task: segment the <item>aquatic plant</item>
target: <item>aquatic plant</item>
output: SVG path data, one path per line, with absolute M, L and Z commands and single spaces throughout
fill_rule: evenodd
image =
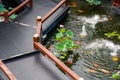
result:
M 112 38 L 117 37 L 117 39 L 120 39 L 120 34 L 119 34 L 115 31 L 107 33 L 103 34 L 108 38 Z
M 56 39 L 57 43 L 55 49 L 59 51 L 61 54 L 60 58 L 64 59 L 65 58 L 67 57 L 67 53 L 73 50 L 74 49 L 78 48 L 78 47 L 75 43 L 74 45 L 73 36 L 73 32 L 71 30 L 67 30 L 63 27 L 59 28 L 61 29 L 56 29 L 59 31 L 56 35 Z
M 97 5 L 101 4 L 101 1 L 99 0 L 85 0 L 91 5 Z
M 73 32 L 70 30 L 65 30 L 65 28 L 61 28 L 57 30 L 60 32 L 56 34 L 56 41 L 58 41 L 58 44 L 56 45 L 56 49 L 60 51 L 67 51 L 71 50 L 76 47 L 73 40 L 72 41 L 73 36 Z

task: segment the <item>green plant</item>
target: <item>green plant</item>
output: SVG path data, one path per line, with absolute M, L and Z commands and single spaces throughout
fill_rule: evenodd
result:
M 111 75 L 113 76 L 110 78 L 114 78 L 112 79 L 117 80 L 120 76 L 120 74 L 119 73 L 115 73 Z
M 115 80 L 119 80 L 120 78 L 120 63 L 117 68 L 118 69 L 117 72 L 112 74 L 111 78 L 113 78 Z
M 99 0 L 85 0 L 91 5 L 97 5 L 101 4 L 101 1 Z
M 74 45 L 73 36 L 73 32 L 70 30 L 66 30 L 65 28 L 56 29 L 59 31 L 56 35 L 56 39 L 57 43 L 55 48 L 58 52 L 59 50 L 59 52 L 61 55 L 60 54 L 60 59 L 64 59 L 69 55 L 67 54 L 70 50 L 71 51 L 76 48 L 78 48 L 78 47 L 75 43 Z
M 4 12 L 6 9 L 5 10 L 4 5 L 0 4 L 0 13 Z
M 16 14 L 12 14 L 9 18 L 12 19 L 14 19 L 18 16 Z
M 70 30 L 65 30 L 65 28 L 58 29 L 59 33 L 56 34 L 56 41 L 58 41 L 56 47 L 57 50 L 65 52 L 66 51 L 68 51 L 74 49 L 76 47 L 77 47 L 74 43 L 73 39 L 72 41 L 73 36 L 73 32 Z
M 112 38 L 111 39 L 115 37 L 117 37 L 117 39 L 120 39 L 120 34 L 119 34 L 115 31 L 112 32 L 103 34 L 108 38 Z

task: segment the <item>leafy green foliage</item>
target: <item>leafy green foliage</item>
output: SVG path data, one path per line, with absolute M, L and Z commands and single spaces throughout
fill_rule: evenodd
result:
M 12 14 L 9 18 L 12 19 L 14 19 L 18 16 L 16 14 Z
M 111 78 L 113 78 L 115 80 L 119 78 L 120 76 L 120 74 L 118 73 L 114 73 Z
M 64 58 L 68 57 L 67 53 L 63 53 L 60 57 L 60 59 L 66 59 Z
M 10 7 L 7 9 L 11 10 L 14 8 Z
M 120 69 L 120 63 L 118 66 L 118 69 Z
M 0 13 L 4 12 L 6 9 L 5 10 L 4 5 L 0 4 Z
M 67 37 L 72 38 L 73 38 L 73 32 L 69 30 L 67 30 L 66 33 Z
M 67 51 L 68 51 L 74 48 L 75 45 L 72 39 L 73 37 L 73 32 L 70 30 L 65 30 L 65 28 L 58 29 L 59 33 L 56 34 L 56 41 L 58 41 L 58 44 L 56 45 L 56 49 L 60 51 L 64 51 L 62 52 Z
M 63 59 L 67 57 L 67 52 L 73 49 L 77 48 L 79 47 L 75 44 L 74 43 L 73 39 L 72 41 L 73 37 L 73 32 L 70 30 L 66 30 L 65 28 L 56 29 L 59 31 L 56 35 L 56 39 L 57 43 L 55 49 L 59 51 L 60 52 L 56 52 L 58 53 L 61 52 L 59 53 L 63 52 L 62 53 L 60 57 L 60 59 Z
M 97 5 L 101 4 L 101 1 L 99 0 L 85 0 L 91 5 Z
M 103 34 L 108 38 L 112 38 L 117 37 L 117 39 L 120 39 L 120 33 L 119 35 L 116 31 L 112 31 L 114 32 L 108 33 Z

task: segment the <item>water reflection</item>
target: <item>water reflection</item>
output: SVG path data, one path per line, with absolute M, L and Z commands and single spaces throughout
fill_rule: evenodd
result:
M 117 67 L 118 63 L 119 62 L 115 62 L 112 58 L 114 56 L 111 56 L 111 53 L 116 52 L 114 53 L 118 54 L 117 51 L 120 50 L 120 46 L 118 45 L 116 45 L 111 41 L 106 40 L 102 39 L 97 39 L 85 45 L 84 46 L 79 53 L 79 54 L 81 58 L 76 64 L 78 65 L 76 66 L 81 66 L 81 62 L 82 60 L 82 65 L 83 63 L 81 70 L 83 70 L 84 75 L 83 75 L 86 80 L 91 80 L 91 76 L 95 76 L 94 77 L 94 78 L 92 77 L 92 80 L 112 80 L 110 76 L 111 76 L 112 73 L 114 73 L 114 69 Z M 73 69 L 75 69 L 75 66 L 77 65 L 73 65 Z M 78 69 L 77 67 L 76 69 Z M 80 75 L 82 75 L 81 73 Z
M 108 21 L 108 19 L 106 15 L 99 15 L 95 14 L 94 16 L 90 17 L 82 17 L 84 16 L 78 17 L 79 22 L 80 21 L 82 20 L 84 23 L 85 24 L 90 24 L 91 26 L 89 27 L 95 28 L 95 25 L 99 22 L 103 22 Z

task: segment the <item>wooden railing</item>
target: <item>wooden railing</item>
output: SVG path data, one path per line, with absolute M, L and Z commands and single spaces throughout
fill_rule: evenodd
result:
M 113 0 L 113 6 L 115 6 L 120 7 L 120 0 Z
M 9 80 L 18 80 L 16 78 L 10 71 L 4 64 L 0 59 L 0 68 L 5 74 L 7 76 Z M 4 76 L 3 75 L 3 77 L 4 77 Z
M 70 76 L 72 76 L 70 77 L 74 80 L 84 80 L 82 79 L 84 78 L 80 77 L 68 67 L 56 57 L 47 49 L 41 44 L 39 38 L 40 40 L 40 36 L 42 28 L 42 23 L 48 19 L 55 11 L 65 4 L 67 7 L 67 0 L 62 0 L 62 1 L 58 3 L 59 4 L 55 6 L 51 11 L 46 14 L 43 18 L 39 16 L 37 18 L 37 24 L 36 33 L 34 35 L 33 39 L 34 43 L 33 41 L 34 47 L 34 48 L 41 51 L 41 53 L 42 53 L 46 56 L 48 57 L 55 62 L 57 66 L 58 66 L 66 73 Z
M 9 20 L 9 16 L 10 16 L 15 13 L 19 11 L 25 6 L 26 6 L 28 3 L 31 8 L 32 6 L 32 0 L 26 0 L 23 2 L 15 8 L 9 12 L 8 10 L 7 10 L 2 13 L 0 13 L 0 16 L 4 16 L 5 22 L 8 22 Z

